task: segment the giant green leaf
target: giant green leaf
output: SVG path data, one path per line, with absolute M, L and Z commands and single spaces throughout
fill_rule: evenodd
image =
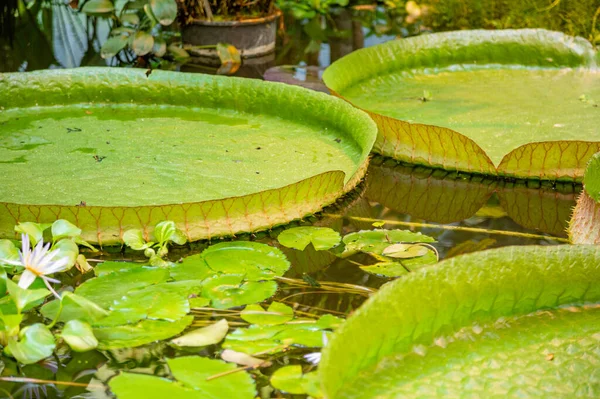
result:
M 598 365 L 598 337 L 600 325 L 600 248 L 595 246 L 524 246 L 503 248 L 454 257 L 431 267 L 423 269 L 387 284 L 348 319 L 336 332 L 324 350 L 319 368 L 325 396 L 329 398 L 393 398 L 434 397 L 443 392 L 445 397 L 509 397 L 521 391 L 525 397 L 574 397 L 576 392 L 590 392 L 593 397 L 600 387 L 591 376 Z
M 591 100 L 600 99 L 600 75 L 596 66 L 598 55 L 588 41 L 551 31 L 526 29 L 522 30 L 482 30 L 439 33 L 398 40 L 354 52 L 337 61 L 324 72 L 323 79 L 332 91 L 360 108 L 367 110 L 380 128 L 374 151 L 403 161 L 438 168 L 493 175 L 550 180 L 581 180 L 587 160 L 600 149 L 600 115 Z
M 584 189 L 578 199 L 569 224 L 569 236 L 572 242 L 578 244 L 600 244 L 600 152 L 593 156 L 588 164 L 584 177 Z
M 11 149 L 0 146 L 0 159 L 4 171 L 0 180 L 0 237 L 14 237 L 13 228 L 17 221 L 53 222 L 58 216 L 81 228 L 83 240 L 104 244 L 120 243 L 123 232 L 132 229 L 142 230 L 145 239 L 150 240 L 153 226 L 164 220 L 172 220 L 190 241 L 270 228 L 318 211 L 355 186 L 364 175 L 369 153 L 376 136 L 376 127 L 367 115 L 341 100 L 300 88 L 263 81 L 154 70 L 147 77 L 144 70 L 109 68 L 78 68 L 71 70 L 51 70 L 0 75 L 0 142 L 16 142 Z M 40 138 L 38 145 L 21 144 L 15 136 Z

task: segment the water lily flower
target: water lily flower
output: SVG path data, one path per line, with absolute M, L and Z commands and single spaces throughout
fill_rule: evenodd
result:
M 46 276 L 69 269 L 69 258 L 65 257 L 54 259 L 59 250 L 50 251 L 50 242 L 45 245 L 41 239 L 32 251 L 29 236 L 22 233 L 22 248 L 19 252 L 19 261 L 3 260 L 3 262 L 11 265 L 24 267 L 25 269 L 20 278 L 18 285 L 20 287 L 26 289 L 33 283 L 36 277 L 40 277 L 44 282 L 50 291 L 58 298 L 60 297 L 48 282 L 58 283 L 61 282 Z
M 321 359 L 321 352 L 312 352 L 314 353 L 310 353 L 303 356 L 305 360 L 314 365 L 318 365 L 320 363 Z

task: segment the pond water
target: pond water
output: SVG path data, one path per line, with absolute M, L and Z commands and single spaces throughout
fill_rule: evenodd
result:
M 565 242 L 565 230 L 581 186 L 571 184 L 547 185 L 534 182 L 510 182 L 410 166 L 376 156 L 371 163 L 366 180 L 354 191 L 319 214 L 307 219 L 301 223 L 329 227 L 343 234 L 376 227 L 391 229 L 405 229 L 425 234 L 436 239 L 434 245 L 442 259 L 469 252 L 512 245 L 557 245 Z M 175 349 L 162 341 L 154 344 L 128 349 L 94 351 L 83 353 L 65 352 L 39 363 L 19 368 L 5 357 L 0 365 L 0 375 L 72 382 L 72 386 L 62 384 L 58 390 L 54 386 L 32 383 L 3 383 L 1 396 L 9 392 L 12 397 L 76 397 L 99 398 L 108 397 L 104 383 L 119 371 L 125 370 L 164 376 L 168 371 L 164 359 L 186 354 L 198 354 L 211 357 L 221 348 L 214 345 L 198 351 L 186 351 Z M 292 306 L 298 314 L 347 316 L 361 305 L 368 296 L 368 291 L 360 292 L 319 287 L 319 283 L 330 282 L 377 289 L 389 279 L 365 272 L 359 266 L 373 263 L 373 259 L 363 253 L 345 259 L 309 248 L 303 251 L 281 248 L 293 265 L 285 277 L 305 281 L 305 285 L 283 284 L 272 299 Z M 248 64 L 237 73 L 242 76 L 261 77 L 269 66 L 303 63 L 322 67 L 358 47 L 390 39 L 393 35 L 376 35 L 359 21 L 355 21 L 348 27 L 345 39 L 335 38 L 320 44 L 319 52 L 307 56 L 304 50 L 311 40 L 300 24 L 282 39 L 275 56 L 261 64 Z M 107 32 L 99 24 L 93 31 L 81 30 L 84 40 L 74 48 L 60 47 L 56 35 L 52 44 L 33 31 L 29 40 L 19 41 L 0 67 L 0 71 L 25 70 L 54 67 L 105 64 L 98 55 L 99 37 Z M 257 385 L 262 397 L 306 397 L 275 392 L 269 387 L 267 376 L 282 365 L 298 362 L 299 355 L 292 353 L 275 358 L 272 366 L 257 372 Z M 300 66 L 270 72 L 290 72 L 275 80 L 285 80 L 290 77 L 319 89 L 319 69 Z M 145 259 L 140 253 L 106 247 L 101 254 L 92 256 L 100 260 L 118 260 L 141 261 Z M 174 248 L 168 255 L 174 261 L 202 250 L 209 244 L 201 242 Z M 201 310 L 193 312 L 196 326 L 206 325 L 207 321 L 227 316 L 227 311 Z M 279 230 L 241 236 L 236 239 L 249 239 L 275 245 Z M 72 271 L 63 281 L 66 285 L 75 286 L 91 276 Z M 189 64 L 174 67 L 182 71 L 207 72 L 206 68 Z M 247 326 L 237 315 L 230 318 L 230 326 Z M 90 142 L 89 146 L 77 150 L 83 153 L 92 152 L 101 144 Z M 33 47 L 40 51 L 26 51 Z M 396 34 L 408 34 L 400 30 Z

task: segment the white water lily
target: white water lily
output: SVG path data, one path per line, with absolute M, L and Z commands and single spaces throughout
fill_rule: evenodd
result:
M 318 365 L 320 363 L 321 359 L 321 352 L 312 352 L 314 353 L 310 353 L 303 356 L 305 360 L 314 365 Z
M 63 271 L 69 268 L 69 258 L 65 257 L 54 259 L 59 250 L 50 251 L 50 242 L 45 245 L 41 239 L 32 251 L 29 236 L 22 233 L 22 248 L 19 252 L 19 261 L 3 260 L 3 262 L 11 265 L 24 267 L 25 269 L 20 278 L 18 285 L 20 287 L 26 289 L 33 283 L 36 277 L 40 277 L 52 293 L 59 298 L 55 290 L 50 286 L 49 282 L 59 283 L 59 281 L 48 277 L 48 275 Z

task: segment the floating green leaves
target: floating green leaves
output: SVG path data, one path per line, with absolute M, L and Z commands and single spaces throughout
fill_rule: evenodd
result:
M 211 299 L 212 306 L 218 309 L 224 309 L 260 302 L 274 295 L 277 290 L 277 283 L 274 281 L 246 281 L 246 275 L 240 274 L 223 274 L 225 275 L 216 276 L 203 281 L 202 296 Z
M 177 5 L 175 0 L 150 0 L 150 5 L 154 16 L 162 26 L 163 25 L 167 26 L 173 23 L 177 15 Z
M 598 305 L 600 294 L 596 283 L 600 278 L 600 246 L 519 246 L 491 250 L 454 257 L 386 284 L 344 323 L 325 347 L 319 369 L 325 395 L 329 398 L 403 398 L 436 396 L 437 391 L 449 396 L 467 396 L 490 397 L 497 394 L 496 388 L 501 385 L 506 392 L 523 391 L 537 397 L 540 387 L 546 392 L 563 392 L 564 381 L 569 381 L 568 393 L 593 391 L 587 371 L 596 368 L 593 358 L 598 343 L 588 338 L 600 331 Z M 533 368 L 539 372 L 527 374 Z
M 166 397 L 175 397 L 185 399 L 253 399 L 256 394 L 255 384 L 251 376 L 245 372 L 230 373 L 237 367 L 233 364 L 227 363 L 222 361 L 200 357 L 187 356 L 166 360 L 173 377 L 180 383 L 158 377 L 129 373 L 123 373 L 109 381 L 109 385 L 114 394 L 120 399 L 162 399 Z M 209 377 L 218 376 L 219 378 L 209 379 Z
M 344 253 L 349 254 L 360 252 L 373 253 L 379 255 L 383 255 L 385 250 L 390 251 L 390 247 L 394 244 L 421 243 L 427 243 L 436 241 L 432 238 L 423 234 L 402 230 L 389 230 L 378 229 L 374 230 L 364 230 L 344 236 L 343 241 L 346 247 Z M 422 249 L 412 249 L 418 253 Z
M 241 318 L 252 324 L 263 325 L 274 325 L 286 323 L 294 318 L 294 312 L 292 308 L 279 302 L 272 302 L 266 311 L 258 304 L 252 304 L 247 306 L 241 313 Z
M 205 327 L 192 330 L 181 336 L 171 340 L 171 343 L 177 346 L 184 347 L 199 347 L 216 344 L 222 341 L 229 331 L 229 326 L 226 319 L 222 319 L 217 322 Z
M 304 226 L 302 227 L 296 227 L 285 230 L 279 234 L 277 238 L 279 243 L 285 247 L 297 249 L 302 251 L 311 243 L 316 250 L 328 250 L 338 245 L 341 240 L 340 234 L 334 230 L 326 227 Z
M 110 349 L 132 347 L 143 345 L 156 341 L 165 340 L 181 333 L 184 329 L 190 325 L 193 320 L 193 316 L 186 316 L 174 322 L 158 320 L 145 320 L 132 324 L 110 327 L 94 328 L 94 334 L 97 338 L 99 342 L 98 348 L 102 349 Z

